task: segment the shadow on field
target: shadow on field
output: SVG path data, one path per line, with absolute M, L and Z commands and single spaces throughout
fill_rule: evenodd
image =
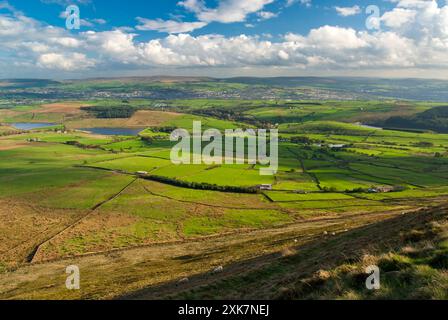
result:
M 448 218 L 448 206 L 445 205 L 404 214 L 379 222 L 374 223 L 348 231 L 335 234 L 323 234 L 319 239 L 298 247 L 292 247 L 277 253 L 266 255 L 225 266 L 218 273 L 213 271 L 166 283 L 162 285 L 149 287 L 118 298 L 121 299 L 130 300 L 169 299 L 274 299 L 277 295 L 279 288 L 292 282 L 305 278 L 322 269 L 331 269 L 343 263 L 359 260 L 366 253 L 372 254 L 386 250 L 391 250 L 403 241 L 404 235 L 413 230 L 421 228 L 431 222 Z M 185 257 L 194 258 L 193 254 Z

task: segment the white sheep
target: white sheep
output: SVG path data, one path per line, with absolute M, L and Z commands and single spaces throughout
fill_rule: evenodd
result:
M 179 284 L 183 284 L 189 282 L 189 278 L 183 278 L 179 280 L 178 283 Z
M 223 266 L 220 266 L 216 267 L 213 271 L 213 273 L 219 273 L 223 272 Z

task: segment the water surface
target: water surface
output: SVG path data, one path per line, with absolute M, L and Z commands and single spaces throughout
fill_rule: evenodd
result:
M 82 128 L 78 130 L 80 130 L 99 135 L 105 135 L 109 136 L 113 135 L 126 136 L 137 136 L 140 132 L 144 130 L 144 128 L 125 128 L 119 127 L 105 128 L 98 127 L 94 128 Z
M 13 127 L 20 130 L 29 130 L 45 128 L 50 127 L 57 125 L 58 124 L 52 123 L 32 123 L 22 122 L 20 123 L 13 123 L 11 124 L 12 126 Z

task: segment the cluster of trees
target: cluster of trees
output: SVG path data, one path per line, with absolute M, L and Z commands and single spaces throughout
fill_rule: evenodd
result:
M 333 187 L 329 187 L 325 186 L 322 189 L 321 187 L 322 192 L 327 193 L 336 193 L 338 191 L 337 188 Z
M 413 144 L 415 145 L 413 146 L 425 148 L 429 148 L 434 146 L 434 144 L 430 142 L 421 141 Z
M 0 136 L 4 136 L 17 135 L 24 133 L 24 131 L 6 131 L 1 133 L 0 132 Z
M 377 124 L 383 127 L 397 128 L 412 129 L 416 130 L 420 129 L 431 130 L 439 132 L 448 133 L 448 106 L 439 106 L 441 107 L 436 107 L 415 115 L 410 117 L 405 117 L 395 116 Z
M 96 145 L 89 145 L 83 144 L 77 141 L 66 141 L 65 144 L 68 145 L 75 146 L 79 148 L 86 149 L 97 149 L 101 148 L 100 146 Z
M 140 136 L 140 139 L 148 144 L 152 144 L 154 140 L 153 139 L 152 137 L 146 136 Z
M 221 186 L 214 184 L 203 183 L 193 182 L 189 182 L 183 181 L 173 178 L 166 177 L 153 175 L 149 175 L 144 177 L 145 179 L 159 182 L 175 186 L 193 189 L 202 190 L 207 190 L 224 192 L 241 193 L 257 193 L 258 189 L 255 187 L 248 187 L 226 186 Z
M 202 109 L 194 110 L 191 112 L 196 115 L 210 117 L 224 120 L 237 122 L 246 123 L 259 127 L 266 127 L 269 123 L 258 120 L 253 117 L 244 114 L 243 112 L 247 111 L 251 109 L 251 107 L 243 107 L 239 106 L 235 108 L 226 107 L 228 108 L 218 107 L 214 107 Z
M 157 127 L 151 128 L 151 131 L 156 132 L 164 133 L 168 133 L 171 134 L 175 129 L 176 131 L 177 127 L 171 126 L 167 126 L 163 127 Z
M 265 107 L 274 107 L 271 105 L 260 105 L 256 106 L 244 105 L 239 105 L 234 107 L 212 107 L 201 109 L 195 109 L 190 112 L 196 115 L 211 117 L 229 121 L 245 123 L 261 128 L 268 128 L 274 124 L 291 123 L 302 123 L 315 118 L 316 113 L 312 112 L 306 115 L 288 116 L 277 116 L 273 115 L 262 120 L 250 115 L 246 114 L 249 110 Z M 283 105 L 276 104 L 275 108 L 291 108 L 294 104 L 297 108 L 298 102 L 290 105 L 287 104 Z M 305 105 L 316 105 L 316 103 L 298 103 Z M 180 109 L 179 112 L 185 112 L 185 109 Z
M 309 145 L 313 143 L 313 140 L 305 136 L 294 136 L 290 138 L 291 143 L 300 144 L 302 144 Z
M 81 109 L 86 111 L 93 115 L 96 118 L 104 119 L 123 118 L 128 118 L 132 117 L 137 110 L 136 108 L 129 105 L 124 105 L 122 106 L 118 106 L 114 107 L 108 106 L 94 106 L 82 107 Z

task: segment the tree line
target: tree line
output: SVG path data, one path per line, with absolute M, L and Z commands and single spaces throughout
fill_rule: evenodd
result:
M 145 179 L 158 182 L 174 186 L 192 189 L 201 190 L 205 190 L 225 192 L 253 194 L 258 193 L 259 189 L 255 187 L 249 187 L 227 186 L 222 186 L 215 184 L 182 181 L 177 179 L 168 177 L 153 175 L 148 175 L 141 177 Z

